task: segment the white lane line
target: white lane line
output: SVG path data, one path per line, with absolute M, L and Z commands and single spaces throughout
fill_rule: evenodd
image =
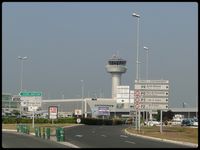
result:
M 125 141 L 125 142 L 133 144 L 135 144 L 135 142 L 129 141 Z
M 127 137 L 129 136 L 124 135 L 120 135 L 120 137 L 128 138 Z
M 107 136 L 103 134 L 103 135 L 100 136 L 106 137 Z
M 83 135 L 74 135 L 77 137 L 83 137 Z

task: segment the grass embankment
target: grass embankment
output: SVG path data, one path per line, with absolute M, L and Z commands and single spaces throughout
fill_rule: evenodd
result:
M 77 125 L 77 124 L 70 123 L 56 124 L 52 124 L 46 123 L 48 124 L 34 124 L 34 127 L 41 127 L 41 129 L 42 131 L 44 127 L 46 128 L 50 128 L 51 132 L 51 135 L 55 135 L 56 127 L 63 127 Z M 2 129 L 6 129 L 17 130 L 17 124 L 2 124 Z M 25 124 L 28 125 L 30 128 L 30 132 L 34 133 L 35 131 L 33 127 L 32 128 L 32 124 Z
M 126 130 L 129 132 L 143 135 L 148 136 L 164 139 L 179 141 L 188 142 L 196 144 L 198 144 L 198 128 L 185 127 L 177 126 L 170 127 L 164 126 L 162 128 L 162 134 L 161 134 L 159 126 L 155 126 L 151 127 L 141 127 L 140 131 L 136 130 L 136 129 L 131 127 Z

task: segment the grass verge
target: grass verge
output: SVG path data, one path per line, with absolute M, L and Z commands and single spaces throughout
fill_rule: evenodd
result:
M 155 126 L 151 127 L 141 127 L 140 131 L 139 131 L 132 127 L 127 128 L 127 130 L 128 132 L 142 135 L 154 137 L 164 139 L 179 141 L 188 142 L 196 144 L 198 144 L 198 128 L 185 127 L 177 126 L 173 126 L 169 127 L 165 126 L 162 127 L 162 134 L 160 131 L 160 127 L 158 126 Z

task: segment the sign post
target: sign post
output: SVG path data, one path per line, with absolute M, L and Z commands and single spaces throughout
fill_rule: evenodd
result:
M 167 80 L 135 80 L 134 91 L 135 96 L 134 101 L 136 108 L 134 109 L 138 110 L 137 105 L 139 105 L 139 109 L 144 111 L 161 110 L 161 114 L 163 109 L 164 110 L 168 109 L 168 104 L 169 86 L 169 81 Z M 140 117 L 139 118 L 139 131 L 140 129 Z M 138 91 L 142 92 L 139 98 L 139 93 Z M 140 100 L 140 104 L 138 104 L 138 99 Z M 150 118 L 152 118 L 152 114 L 150 114 Z M 162 132 L 162 125 L 160 131 Z M 139 114 L 140 116 L 140 111 L 139 110 Z
M 38 107 L 41 107 L 42 93 L 43 92 L 27 91 L 22 91 L 19 93 L 20 99 L 20 113 L 21 111 L 21 106 L 23 106 L 28 107 L 28 111 L 32 111 L 32 126 L 34 129 L 34 119 L 35 111 L 37 111 Z

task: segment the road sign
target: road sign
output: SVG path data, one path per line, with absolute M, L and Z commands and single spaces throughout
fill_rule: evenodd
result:
M 82 113 L 81 109 L 75 109 L 75 115 L 81 115 Z
M 106 115 L 109 116 L 110 115 L 110 111 L 108 106 L 99 106 L 98 109 L 98 115 L 104 115 L 102 116 Z
M 49 119 L 57 119 L 58 115 L 58 107 L 56 106 L 49 106 Z
M 169 83 L 169 80 L 135 80 L 135 83 L 153 83 L 162 84 Z
M 28 109 L 28 111 L 37 111 L 38 107 L 36 106 L 29 106 Z
M 146 96 L 156 96 L 154 97 L 159 96 L 168 97 L 169 93 L 168 91 L 142 91 L 141 94 L 143 97 Z
M 150 103 L 148 104 L 141 104 L 141 109 L 146 109 L 155 110 L 159 110 L 168 109 L 168 104 L 158 104 Z
M 32 96 L 30 97 L 35 96 L 42 96 L 42 92 L 38 92 L 30 91 L 22 91 L 24 92 L 20 92 L 19 95 L 22 96 L 27 96 L 25 97 L 30 96 Z
M 76 120 L 78 124 L 82 121 L 81 120 L 80 118 L 76 118 L 78 119 Z
M 165 98 L 161 97 L 163 98 L 158 97 L 155 97 L 151 98 L 141 98 L 141 102 L 144 103 L 168 103 L 168 98 Z
M 168 90 L 169 89 L 169 85 L 167 84 L 135 84 L 135 89 L 144 90 Z

